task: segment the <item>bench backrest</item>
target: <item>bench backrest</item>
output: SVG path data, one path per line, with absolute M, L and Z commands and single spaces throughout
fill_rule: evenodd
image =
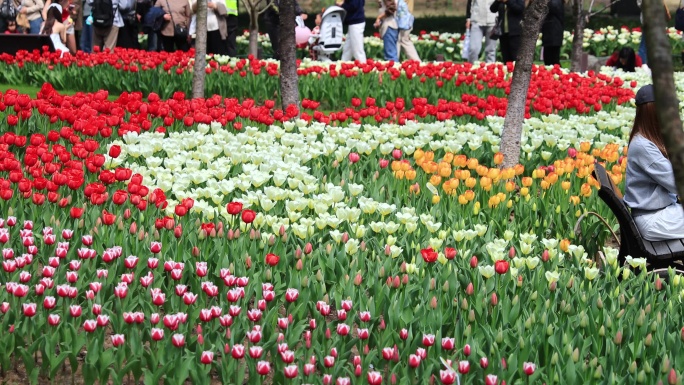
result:
M 600 164 L 597 161 L 594 165 L 594 176 L 600 182 L 599 196 L 608 206 L 617 218 L 620 226 L 621 240 L 621 255 L 631 255 L 636 256 L 643 247 L 639 246 L 643 243 L 642 238 L 628 208 L 622 200 L 622 194 L 620 190 L 614 183 L 607 173 L 606 169 Z
M 52 41 L 48 35 L 15 34 L 0 34 L 0 54 L 5 53 L 11 55 L 15 55 L 20 50 L 24 50 L 30 52 L 35 49 L 42 50 L 42 46 L 47 46 L 50 52 L 55 52 Z

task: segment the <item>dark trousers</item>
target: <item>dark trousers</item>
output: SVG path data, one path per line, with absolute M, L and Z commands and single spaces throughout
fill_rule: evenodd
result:
M 520 44 L 520 35 L 512 36 L 506 33 L 500 37 L 500 47 L 502 55 L 502 59 L 504 63 L 516 61 Z
M 273 56 L 274 59 L 279 60 L 280 58 L 279 43 L 279 15 L 270 9 L 265 12 L 266 29 L 272 46 Z
M 227 48 L 225 42 L 222 38 L 219 30 L 213 31 L 207 31 L 207 54 L 211 54 L 226 55 Z
M 236 40 L 237 34 L 238 22 L 237 15 L 227 15 L 227 29 L 226 50 L 226 54 L 232 57 L 237 56 L 237 45 Z
M 134 25 L 126 23 L 124 27 L 120 28 L 117 39 L 117 47 L 125 48 L 138 49 L 140 48 L 138 37 L 138 24 Z
M 162 35 L 162 42 L 164 51 L 169 52 L 173 52 L 177 50 L 185 51 L 189 51 L 189 44 L 186 38 L 182 37 L 170 36 L 166 36 Z
M 548 66 L 558 64 L 560 64 L 560 58 L 561 46 L 545 46 L 543 48 L 544 64 Z

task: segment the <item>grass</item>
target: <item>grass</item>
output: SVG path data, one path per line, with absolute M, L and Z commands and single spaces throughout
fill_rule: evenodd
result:
M 37 94 L 40 90 L 40 87 L 24 84 L 11 84 L 13 85 L 5 84 L 0 84 L 0 92 L 4 93 L 6 91 L 11 89 L 19 91 L 19 93 L 24 94 L 31 96 L 32 98 L 36 98 Z M 68 90 L 58 90 L 59 93 L 63 95 L 73 95 L 80 91 Z M 120 96 L 117 94 L 113 94 L 110 93 L 107 100 L 114 101 Z

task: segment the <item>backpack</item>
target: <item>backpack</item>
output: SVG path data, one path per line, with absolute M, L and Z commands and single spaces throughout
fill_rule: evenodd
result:
M 142 31 L 147 34 L 160 31 L 162 27 L 164 21 L 163 17 L 165 13 L 162 7 L 151 7 L 144 16 L 142 20 Z
M 6 19 L 10 19 L 11 20 L 15 19 L 17 15 L 16 8 L 15 8 L 12 0 L 3 0 L 1 5 L 0 6 L 0 16 Z
M 409 11 L 408 6 L 405 0 L 398 0 L 397 5 L 397 9 L 395 13 L 395 18 L 397 25 L 400 30 L 408 30 L 413 29 L 414 17 Z
M 114 8 L 112 0 L 94 0 L 91 13 L 93 20 L 92 26 L 99 28 L 108 28 L 113 25 L 114 17 Z

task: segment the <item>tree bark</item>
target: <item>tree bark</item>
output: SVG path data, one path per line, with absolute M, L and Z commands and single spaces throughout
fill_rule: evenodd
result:
M 575 18 L 576 18 L 575 31 L 573 38 L 571 56 L 571 72 L 580 72 L 581 60 L 583 52 L 583 32 L 586 24 L 587 12 L 583 8 L 583 0 L 574 0 L 573 6 Z
M 549 0 L 532 0 L 525 11 L 522 23 L 523 27 L 520 46 L 512 77 L 509 96 L 501 142 L 501 151 L 504 156 L 503 168 L 514 167 L 519 161 L 520 153 L 522 128 L 525 117 L 525 109 L 527 97 L 538 36 L 547 13 Z
M 295 105 L 299 109 L 298 75 L 297 75 L 295 25 L 295 0 L 281 0 L 279 9 L 280 11 L 280 44 L 280 90 L 281 102 L 283 109 L 291 105 Z
M 260 9 L 261 4 L 263 0 L 242 0 L 244 6 L 248 13 L 250 22 L 249 27 L 249 54 L 255 56 L 253 57 L 258 57 L 258 50 L 259 46 L 258 41 L 258 19 L 259 15 L 265 11 L 268 7 Z
M 675 179 L 680 197 L 684 197 L 684 132 L 679 112 L 679 102 L 676 92 L 673 73 L 672 51 L 668 37 L 665 32 L 667 25 L 665 19 L 665 11 L 660 0 L 644 0 L 642 4 L 645 35 L 646 39 L 648 62 L 651 68 L 658 118 L 666 148 L 673 168 Z
M 195 58 L 193 71 L 192 90 L 192 98 L 204 98 L 205 87 L 207 40 L 207 0 L 197 0 L 196 25 Z

